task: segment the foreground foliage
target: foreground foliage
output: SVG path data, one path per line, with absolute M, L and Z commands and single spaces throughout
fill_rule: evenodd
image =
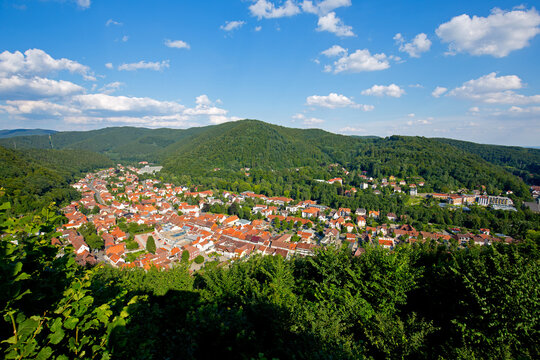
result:
M 431 242 L 416 247 L 404 246 L 392 251 L 366 246 L 363 256 L 353 257 L 348 249 L 328 248 L 311 257 L 285 260 L 280 257 L 253 257 L 248 260 L 236 262 L 227 268 L 211 263 L 194 275 L 190 275 L 185 264 L 167 271 L 121 270 L 100 266 L 87 270 L 76 266 L 69 248 L 57 257 L 59 249 L 49 244 L 58 219 L 53 208 L 47 208 L 29 224 L 21 224 L 15 218 L 2 225 L 2 231 L 10 234 L 0 241 L 0 286 L 4 290 L 0 296 L 0 305 L 4 321 L 0 330 L 1 348 L 5 358 L 39 358 L 156 359 L 177 358 L 196 359 L 219 355 L 226 358 L 245 358 L 348 359 L 352 358 L 395 359 L 468 359 L 539 358 L 539 284 L 540 278 L 538 249 L 539 233 L 531 230 L 523 244 L 458 249 Z

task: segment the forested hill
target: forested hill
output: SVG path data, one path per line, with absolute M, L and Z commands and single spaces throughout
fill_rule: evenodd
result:
M 435 138 L 434 140 L 456 147 L 477 155 L 481 157 L 488 162 L 505 167 L 509 171 L 523 178 L 528 184 L 540 185 L 540 149 L 536 149 L 513 146 L 509 146 L 489 145 L 444 138 Z
M 11 129 L 9 130 L 0 130 L 0 138 L 7 138 L 19 136 L 44 135 L 53 134 L 57 132 L 58 131 L 53 130 L 37 129 Z
M 464 146 L 440 139 L 430 139 L 419 137 L 392 136 L 387 138 L 343 136 L 316 129 L 296 129 L 283 127 L 254 120 L 244 120 L 218 125 L 186 129 L 151 129 L 127 127 L 108 128 L 83 132 L 61 132 L 48 136 L 26 136 L 0 140 L 0 145 L 20 149 L 36 148 L 41 149 L 82 149 L 101 153 L 116 161 L 155 161 L 165 165 L 164 171 L 177 175 L 202 176 L 224 176 L 213 171 L 218 169 L 240 173 L 241 168 L 249 168 L 269 173 L 287 169 L 305 168 L 319 178 L 331 175 L 328 169 L 331 164 L 339 164 L 350 171 L 367 171 L 371 176 L 378 177 L 393 175 L 403 178 L 418 176 L 426 180 L 437 190 L 456 189 L 464 187 L 471 189 L 484 185 L 488 188 L 513 191 L 524 198 L 528 193 L 525 184 L 506 170 L 520 169 L 520 164 L 514 164 L 520 150 L 516 147 L 508 158 L 487 156 L 490 145 L 481 145 L 477 148 Z M 528 171 L 538 176 L 538 170 L 533 167 L 534 157 L 530 157 L 524 171 Z M 502 153 L 508 147 L 492 147 Z
M 0 199 L 0 204 L 11 199 L 12 205 L 12 212 L 20 214 L 39 209 L 53 201 L 59 205 L 64 201 L 69 201 L 79 196 L 77 192 L 69 186 L 77 177 L 84 176 L 87 172 L 114 165 L 112 161 L 103 155 L 86 151 L 54 150 L 31 150 L 17 151 L 6 149 L 0 146 Z
M 520 196 L 528 196 L 528 189 L 523 182 L 500 167 L 490 163 L 471 153 L 432 139 L 417 137 L 394 136 L 386 138 L 361 138 L 338 135 L 315 129 L 305 130 L 287 128 L 256 121 L 241 121 L 213 127 L 197 136 L 186 137 L 179 145 L 172 145 L 164 150 L 164 159 L 165 171 L 176 174 L 186 174 L 198 176 L 221 176 L 213 171 L 218 169 L 235 170 L 246 168 L 275 172 L 278 177 L 277 170 L 306 167 L 318 178 L 332 176 L 329 166 L 336 163 L 344 167 L 350 172 L 367 171 L 371 176 L 380 177 L 393 175 L 400 178 L 421 177 L 432 185 L 434 189 L 443 191 L 462 188 L 475 189 L 485 185 L 490 190 L 511 190 Z

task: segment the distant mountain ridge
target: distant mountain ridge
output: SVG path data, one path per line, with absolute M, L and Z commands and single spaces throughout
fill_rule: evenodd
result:
M 20 136 L 45 135 L 57 133 L 58 132 L 54 130 L 40 129 L 10 129 L 8 130 L 0 130 L 0 138 L 8 138 Z
M 97 152 L 106 155 L 113 160 L 125 162 L 144 160 L 163 163 L 165 172 L 193 176 L 217 176 L 215 169 L 237 172 L 244 168 L 254 168 L 265 172 L 306 167 L 314 170 L 314 176 L 324 177 L 329 165 L 337 163 L 352 171 L 365 171 L 374 176 L 422 177 L 440 189 L 473 188 L 486 184 L 520 193 L 525 196 L 527 192 L 526 185 L 510 173 L 522 176 L 533 173 L 529 178 L 534 180 L 539 171 L 531 164 L 540 164 L 540 150 L 470 143 L 449 139 L 431 139 L 422 137 L 394 136 L 385 138 L 348 136 L 335 134 L 317 129 L 296 129 L 270 124 L 256 120 L 243 120 L 224 124 L 186 129 L 153 129 L 126 127 L 118 127 L 80 132 L 60 132 L 50 135 L 23 136 L 0 140 L 0 145 L 10 148 L 65 149 L 79 149 Z M 523 164 L 523 154 L 527 154 L 527 164 Z

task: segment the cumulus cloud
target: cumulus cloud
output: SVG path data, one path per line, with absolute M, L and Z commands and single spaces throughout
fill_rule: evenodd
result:
M 172 48 L 176 48 L 180 49 L 184 48 L 186 49 L 190 49 L 190 45 L 187 43 L 181 40 L 171 40 L 167 39 L 166 41 L 165 39 L 165 46 Z
M 426 33 L 421 33 L 415 36 L 411 42 L 406 42 L 403 36 L 399 32 L 393 38 L 399 46 L 399 51 L 408 53 L 410 57 L 419 58 L 421 53 L 429 51 L 432 43 L 427 37 Z
M 72 115 L 81 113 L 81 111 L 73 107 L 42 100 L 8 100 L 5 105 L 0 105 L 0 110 L 8 114 L 22 116 L 20 115 L 29 116 L 34 115 L 63 116 Z
M 109 62 L 110 63 L 106 63 L 105 66 L 105 67 L 109 69 L 113 69 L 113 64 Z
M 437 86 L 433 91 L 432 94 L 433 97 L 438 98 L 442 95 L 447 92 L 448 89 L 444 87 Z
M 351 99 L 344 95 L 339 94 L 335 93 L 331 93 L 327 96 L 313 95 L 306 98 L 306 104 L 310 106 L 315 106 L 327 108 L 331 109 L 348 107 L 360 109 L 364 111 L 370 111 L 375 108 L 371 105 L 365 105 L 356 103 Z
M 448 95 L 470 100 L 480 101 L 485 103 L 496 104 L 523 104 L 540 103 L 540 95 L 534 95 L 528 96 L 516 93 L 514 90 L 522 89 L 523 85 L 521 80 L 517 75 L 498 76 L 494 71 L 477 79 L 470 80 L 466 82 L 461 86 L 450 91 Z
M 12 52 L 6 51 L 0 53 L 0 76 L 5 76 L 14 75 L 25 76 L 44 75 L 64 71 L 68 71 L 72 73 L 77 73 L 81 75 L 87 80 L 96 80 L 89 67 L 81 64 L 75 61 L 64 58 L 59 59 L 55 59 L 41 49 L 29 49 L 24 52 L 24 54 L 19 51 Z
M 123 42 L 127 42 L 129 40 L 129 36 L 125 35 L 121 38 L 122 43 Z
M 345 49 L 342 47 L 338 45 L 334 45 L 331 47 L 321 52 L 321 54 L 322 54 L 328 57 L 333 57 L 340 56 L 346 54 L 347 54 L 347 49 Z
M 352 30 L 352 26 L 345 25 L 341 19 L 336 16 L 335 12 L 331 12 L 326 15 L 319 17 L 318 22 L 318 27 L 315 29 L 318 31 L 327 31 L 333 33 L 338 36 L 346 37 L 355 36 Z
M 177 102 L 167 101 L 161 101 L 145 97 L 114 96 L 106 94 L 84 94 L 73 96 L 72 103 L 80 109 L 97 113 L 115 112 L 116 113 L 151 113 L 164 114 L 183 111 L 185 107 Z
M 175 101 L 163 101 L 147 97 L 136 97 L 113 95 L 123 84 L 119 82 L 110 82 L 100 87 L 97 93 L 87 93 L 87 89 L 70 81 L 50 79 L 38 75 L 56 72 L 63 70 L 88 76 L 92 73 L 88 67 L 67 59 L 54 59 L 40 50 L 30 50 L 25 53 L 15 52 L 4 52 L 0 54 L 0 113 L 5 114 L 10 119 L 21 121 L 54 121 L 75 124 L 126 124 L 155 127 L 159 126 L 180 127 L 199 125 L 198 121 L 205 119 L 213 124 L 240 119 L 229 115 L 227 110 L 217 106 L 221 101 L 212 102 L 206 95 L 197 96 L 194 108 L 189 108 Z M 119 70 L 153 69 L 158 70 L 168 66 L 168 61 L 152 63 L 142 61 L 138 63 L 120 65 Z M 98 85 L 94 84 L 90 91 L 94 92 Z M 112 63 L 107 63 L 106 68 L 113 68 Z
M 220 29 L 229 32 L 239 28 L 243 26 L 246 23 L 243 21 L 227 21 L 225 24 L 225 25 L 220 26 Z
M 2 99 L 34 99 L 39 98 L 62 97 L 83 92 L 84 88 L 71 82 L 62 80 L 55 80 L 38 77 L 37 76 L 29 78 L 14 75 L 9 77 L 0 77 L 0 95 Z
M 365 90 L 361 92 L 362 95 L 379 96 L 387 96 L 399 98 L 406 92 L 396 84 L 391 84 L 387 86 L 381 85 L 375 85 L 370 88 Z
M 314 1 L 304 0 L 301 5 L 303 11 L 307 13 L 316 14 L 320 16 L 323 16 L 329 13 L 335 9 L 341 7 L 347 7 L 351 6 L 351 0 L 327 0 L 312 2 Z
M 251 13 L 251 14 L 259 19 L 264 18 L 268 19 L 273 18 L 290 17 L 298 14 L 301 12 L 299 7 L 291 0 L 286 0 L 282 6 L 277 6 L 270 1 L 266 0 L 258 0 L 248 7 Z
M 301 113 L 300 113 L 293 115 L 292 118 L 298 120 L 302 120 L 302 123 L 305 125 L 315 125 L 320 124 L 324 122 L 324 120 L 318 118 L 312 117 L 307 117 L 303 114 Z
M 509 12 L 494 7 L 489 16 L 485 17 L 473 16 L 472 18 L 466 13 L 455 17 L 448 22 L 441 24 L 435 32 L 442 42 L 449 44 L 448 53 L 452 55 L 463 52 L 473 55 L 490 55 L 498 58 L 507 56 L 510 52 L 521 49 L 529 45 L 529 41 L 540 32 L 540 15 L 534 8 L 529 10 L 523 9 L 515 9 Z
M 136 63 L 125 63 L 119 66 L 117 70 L 124 71 L 133 71 L 141 69 L 147 69 L 151 70 L 160 71 L 166 68 L 169 68 L 169 60 L 165 60 L 160 62 L 147 62 L 143 60 Z
M 346 52 L 337 60 L 331 65 L 325 66 L 325 71 L 337 73 L 344 72 L 355 72 L 374 71 L 383 70 L 389 68 L 390 66 L 388 58 L 384 53 L 376 54 L 372 55 L 368 49 L 363 49 L 361 50 L 357 50 L 353 53 L 349 54 Z

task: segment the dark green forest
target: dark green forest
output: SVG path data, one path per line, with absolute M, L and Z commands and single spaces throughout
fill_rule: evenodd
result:
M 540 185 L 540 149 L 535 149 L 512 146 L 508 146 L 486 145 L 450 139 L 438 138 L 436 140 L 465 150 L 481 157 L 485 160 L 494 164 L 502 166 L 514 174 L 523 178 L 528 183 L 534 185 Z
M 0 242 L 0 280 L 3 291 L 0 296 L 3 320 L 0 330 L 0 348 L 6 359 L 36 358 L 45 359 L 95 358 L 100 359 L 204 359 L 212 357 L 239 359 L 532 359 L 540 357 L 538 283 L 540 279 L 539 232 L 530 231 L 527 240 L 518 244 L 462 248 L 433 242 L 400 246 L 393 251 L 367 246 L 363 255 L 354 258 L 348 249 L 327 248 L 310 257 L 284 260 L 279 256 L 253 257 L 246 261 L 238 261 L 226 268 L 210 263 L 201 271 L 190 276 L 185 263 L 168 271 L 119 270 L 102 266 L 84 268 L 77 266 L 68 248 L 57 258 L 58 248 L 50 244 L 54 226 L 60 220 L 54 208 L 45 208 L 40 219 L 23 228 L 14 220 L 0 229 L 12 235 Z M 12 237 L 18 239 L 18 244 L 7 241 Z M 36 231 L 46 234 L 37 236 Z
M 52 202 L 59 204 L 79 198 L 78 192 L 69 185 L 79 178 L 84 176 L 87 172 L 114 165 L 110 159 L 103 155 L 86 151 L 76 150 L 43 150 L 29 149 L 17 151 L 6 149 L 0 146 L 0 204 L 10 200 L 12 204 L 9 214 L 22 214 L 38 210 Z

